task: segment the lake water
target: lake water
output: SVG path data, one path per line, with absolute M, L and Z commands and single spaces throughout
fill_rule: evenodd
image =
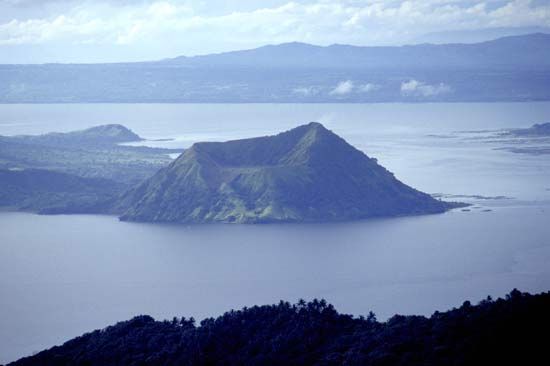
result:
M 321 122 L 388 168 L 402 181 L 426 192 L 460 195 L 505 196 L 510 199 L 464 198 L 475 205 L 470 211 L 455 210 L 445 214 L 322 225 L 165 225 L 125 223 L 106 215 L 41 216 L 25 213 L 0 212 L 0 362 L 9 361 L 138 314 L 149 314 L 160 319 L 176 316 L 214 317 L 232 308 L 289 300 L 325 298 L 343 312 L 363 315 L 372 309 L 382 320 L 396 313 L 426 315 L 460 305 L 466 299 L 478 301 L 487 296 L 502 296 L 515 287 L 530 292 L 550 291 L 550 155 L 516 154 L 498 149 L 503 144 L 453 132 L 521 127 L 550 120 L 550 103 L 489 104 L 261 105 L 0 105 L 0 135 L 27 134 L 71 130 L 107 123 L 121 123 L 148 139 L 174 138 L 167 142 L 145 142 L 153 146 L 186 147 L 196 141 L 223 140 L 275 133 L 313 120 Z

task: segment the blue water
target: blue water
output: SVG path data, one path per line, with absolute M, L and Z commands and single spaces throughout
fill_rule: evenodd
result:
M 499 144 L 473 139 L 432 137 L 463 130 L 523 127 L 550 119 L 550 103 L 525 103 L 517 104 L 226 105 L 0 105 L 0 135 L 72 130 L 104 123 L 122 123 L 148 139 L 175 138 L 168 142 L 145 142 L 154 145 L 186 147 L 199 140 L 222 140 L 274 133 L 313 120 L 320 121 L 384 165 L 406 183 L 430 193 L 507 196 L 505 200 L 468 199 L 475 204 L 471 211 L 454 210 L 445 214 L 325 225 L 209 225 L 187 226 L 123 223 L 111 216 L 40 216 L 26 213 L 0 212 L 0 362 L 10 361 L 94 329 L 143 313 L 159 318 L 214 316 L 232 308 L 288 300 L 325 298 L 341 311 L 361 315 L 373 310 L 381 320 L 396 313 L 426 315 L 460 305 L 466 298 L 476 302 L 488 295 L 501 296 L 515 287 L 532 293 L 550 289 L 550 156 L 519 155 L 497 149 Z

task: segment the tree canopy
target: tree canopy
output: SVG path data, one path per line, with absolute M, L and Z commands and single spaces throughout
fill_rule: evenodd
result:
M 445 312 L 436 312 L 430 317 L 396 315 L 384 322 L 378 322 L 372 312 L 366 318 L 341 314 L 323 300 L 303 301 L 293 304 L 283 301 L 274 305 L 256 306 L 227 312 L 220 317 L 203 319 L 198 326 L 193 318 L 175 318 L 170 321 L 155 321 L 152 317 L 144 315 L 80 336 L 61 345 L 15 362 L 15 366 L 32 365 L 477 365 L 532 364 L 547 358 L 547 339 L 544 334 L 550 324 L 550 292 L 537 295 L 532 295 L 515 290 L 503 299 L 492 300 L 488 298 L 473 306 L 468 300 L 461 306 Z

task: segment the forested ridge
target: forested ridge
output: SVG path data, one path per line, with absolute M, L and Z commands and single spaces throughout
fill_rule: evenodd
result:
M 170 321 L 157 321 L 145 315 L 72 339 L 64 344 L 12 363 L 17 366 L 24 365 L 447 365 L 525 365 L 546 364 L 548 357 L 548 331 L 550 323 L 550 292 L 533 295 L 514 290 L 504 299 L 493 300 L 489 297 L 474 306 L 466 300 L 461 307 L 444 312 L 435 312 L 431 317 L 395 315 L 385 322 L 379 322 L 372 312 L 366 318 L 341 314 L 323 300 L 303 301 L 293 305 L 283 301 L 275 305 L 255 306 L 236 311 L 232 310 L 217 318 L 208 318 L 195 325 L 194 319 L 176 318 Z

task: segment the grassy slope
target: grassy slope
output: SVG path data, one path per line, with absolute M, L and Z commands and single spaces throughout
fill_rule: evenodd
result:
M 125 186 L 106 179 L 96 178 L 84 178 L 64 173 L 38 169 L 10 170 L 0 169 L 0 206 L 8 207 L 12 209 L 34 211 L 41 213 L 87 213 L 104 212 L 123 190 Z
M 311 123 L 274 136 L 218 143 L 200 143 L 193 146 L 169 166 L 124 196 L 119 207 L 124 220 L 181 222 L 237 222 L 336 221 L 381 216 L 391 216 L 442 212 L 451 206 L 409 187 L 400 182 L 389 172 L 372 159 L 317 123 Z

